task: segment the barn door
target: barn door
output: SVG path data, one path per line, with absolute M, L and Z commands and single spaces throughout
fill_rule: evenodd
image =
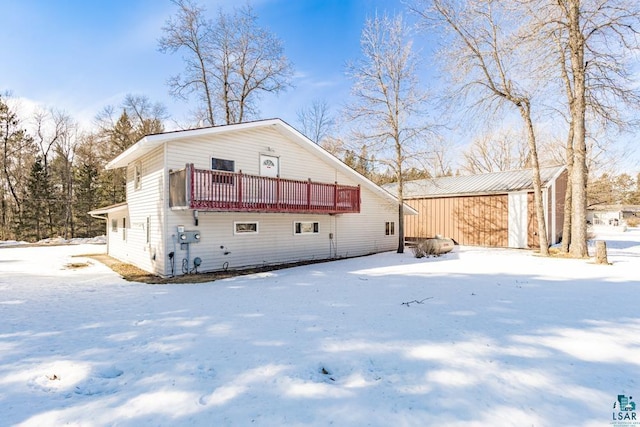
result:
M 512 248 L 527 248 L 528 226 L 527 192 L 521 192 L 519 193 L 510 193 L 508 196 L 508 246 Z

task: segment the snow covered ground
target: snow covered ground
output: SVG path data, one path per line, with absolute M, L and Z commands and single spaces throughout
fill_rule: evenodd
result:
M 632 398 L 640 393 L 640 229 L 632 230 L 599 237 L 608 243 L 610 267 L 581 260 L 544 259 L 528 251 L 464 248 L 439 258 L 414 259 L 410 251 L 402 255 L 392 253 L 306 266 L 201 284 L 149 285 L 126 282 L 106 267 L 87 258 L 70 256 L 104 251 L 104 245 L 79 245 L 0 248 L 0 425 L 41 426 L 281 426 L 561 426 L 611 426 L 620 408 L 613 408 L 619 394 Z M 68 264 L 88 262 L 85 268 L 68 268 Z

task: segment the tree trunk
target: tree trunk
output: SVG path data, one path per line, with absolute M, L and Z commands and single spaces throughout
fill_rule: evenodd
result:
M 404 253 L 405 242 L 404 223 L 404 200 L 403 191 L 404 181 L 402 165 L 401 158 L 401 146 L 396 142 L 396 147 L 398 174 L 397 180 L 398 182 L 398 191 L 397 195 L 398 197 L 398 244 L 397 253 Z
M 586 108 L 586 97 L 585 84 L 586 66 L 584 62 L 584 38 L 580 26 L 580 0 L 568 0 L 569 10 L 569 45 L 575 97 L 571 110 L 572 121 L 574 128 L 574 142 L 573 146 L 574 160 L 572 175 L 572 199 L 573 211 L 570 253 L 573 257 L 583 258 L 588 256 L 587 240 L 586 213 L 587 161 L 585 112 Z
M 528 138 L 533 178 L 534 196 L 535 211 L 536 213 L 539 239 L 540 255 L 549 256 L 549 251 L 548 238 L 546 226 L 544 207 L 544 202 L 542 196 L 542 187 L 535 135 L 533 124 L 531 118 L 530 107 L 528 101 L 523 101 L 518 105 L 521 115 L 525 122 Z
M 607 257 L 607 253 L 606 242 L 604 241 L 596 241 L 596 264 L 603 264 L 608 265 L 609 263 Z
M 564 213 L 562 237 L 561 252 L 564 253 L 569 253 L 569 250 L 571 242 L 572 220 L 573 205 L 572 188 L 571 182 L 572 178 L 574 158 L 573 157 L 573 123 L 570 123 L 569 131 L 566 149 L 567 173 L 567 181 L 565 197 Z

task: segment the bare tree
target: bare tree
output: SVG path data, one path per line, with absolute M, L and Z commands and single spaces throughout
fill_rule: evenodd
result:
M 297 117 L 302 133 L 317 144 L 321 144 L 325 138 L 329 137 L 331 134 L 334 121 L 330 114 L 329 107 L 326 101 L 314 100 L 309 107 L 299 109 L 297 112 Z
M 501 3 L 495 0 L 473 1 L 463 3 L 452 0 L 432 0 L 432 6 L 420 7 L 420 2 L 411 8 L 427 22 L 440 24 L 447 34 L 452 35 L 446 40 L 451 43 L 446 46 L 448 60 L 455 71 L 462 92 L 467 95 L 472 94 L 477 100 L 477 105 L 494 110 L 499 110 L 506 103 L 516 108 L 523 121 L 529 148 L 529 162 L 532 169 L 535 207 L 541 255 L 548 255 L 548 238 L 546 228 L 540 171 L 532 112 L 532 89 L 526 89 L 529 82 L 522 68 L 529 66 L 518 49 L 523 41 L 518 32 L 520 25 L 526 24 L 526 15 L 516 15 L 514 10 L 501 9 Z
M 59 125 L 61 131 L 54 147 L 55 156 L 52 166 L 52 173 L 55 183 L 59 186 L 58 195 L 59 193 L 58 208 L 59 219 L 57 225 L 60 234 L 65 238 L 69 238 L 75 236 L 74 205 L 74 193 L 75 189 L 74 168 L 74 162 L 76 149 L 80 141 L 80 137 L 78 124 L 67 114 L 58 112 L 54 114 L 54 119 Z
M 177 97 L 187 100 L 190 94 L 195 94 L 203 105 L 201 111 L 195 111 L 197 116 L 203 118 L 208 125 L 216 125 L 220 113 L 224 123 L 240 123 L 257 114 L 257 103 L 263 93 L 277 94 L 290 86 L 292 67 L 285 55 L 281 41 L 266 29 L 259 26 L 253 9 L 248 4 L 228 14 L 219 9 L 215 22 L 205 16 L 205 9 L 191 0 L 172 0 L 178 8 L 177 14 L 167 21 L 163 29 L 165 36 L 159 39 L 159 47 L 162 52 L 173 53 L 184 50 L 185 73 L 169 79 L 170 92 Z
M 184 74 L 171 77 L 168 82 L 170 93 L 175 97 L 186 100 L 194 92 L 203 104 L 207 121 L 210 126 L 215 125 L 214 101 L 215 97 L 211 74 L 214 70 L 210 69 L 209 63 L 212 49 L 212 39 L 213 23 L 204 16 L 205 9 L 190 0 L 171 0 L 178 8 L 176 15 L 168 20 L 162 29 L 166 36 L 159 39 L 159 48 L 161 52 L 175 53 L 182 50 L 186 51 L 183 57 L 185 67 Z
M 403 195 L 404 169 L 416 152 L 415 148 L 424 142 L 425 135 L 433 128 L 417 121 L 418 115 L 423 114 L 427 97 L 419 85 L 417 75 L 417 59 L 409 39 L 410 29 L 404 22 L 401 15 L 391 17 L 385 15 L 367 19 L 361 37 L 362 60 L 348 65 L 347 71 L 353 82 L 352 93 L 355 101 L 345 113 L 362 126 L 356 131 L 356 139 L 368 148 L 367 153 L 376 153 L 377 161 L 382 163 L 394 172 L 398 186 L 398 253 L 404 252 L 404 199 Z
M 228 81 L 223 82 L 230 90 L 231 97 L 226 99 L 224 105 L 227 123 L 240 123 L 256 115 L 258 111 L 256 104 L 263 94 L 277 94 L 291 86 L 290 80 L 293 73 L 291 64 L 285 55 L 282 43 L 273 33 L 258 25 L 257 16 L 248 4 L 227 15 L 219 12 L 217 38 L 231 39 L 232 50 L 221 58 L 223 63 L 231 64 L 231 70 Z
M 589 151 L 587 140 L 596 120 L 600 120 L 604 125 L 625 128 L 638 120 L 625 114 L 624 106 L 637 108 L 640 102 L 637 87 L 634 83 L 630 63 L 631 52 L 640 51 L 640 5 L 634 0 L 549 0 L 528 2 L 534 5 L 530 14 L 538 17 L 554 34 L 558 48 L 561 76 L 564 83 L 570 117 L 567 156 L 571 156 L 571 200 L 572 208 L 570 252 L 573 257 L 588 257 L 586 222 L 587 190 Z
M 36 196 L 41 197 L 40 204 L 45 212 L 40 212 L 41 216 L 46 217 L 46 230 L 49 237 L 59 232 L 67 237 L 71 232 L 72 223 L 71 218 L 71 211 L 73 184 L 72 162 L 78 128 L 77 123 L 66 113 L 53 109 L 36 111 L 33 116 L 34 128 L 34 138 L 39 150 L 39 156 L 42 168 L 40 178 L 48 181 L 47 185 L 52 188 L 50 194 Z M 62 221 L 65 225 L 59 226 Z
M 464 162 L 462 169 L 466 172 L 472 174 L 484 173 L 520 169 L 527 167 L 528 155 L 528 145 L 526 141 L 526 137 L 517 133 L 513 129 L 507 128 L 507 129 L 495 132 L 483 134 L 473 140 L 471 144 L 463 153 Z

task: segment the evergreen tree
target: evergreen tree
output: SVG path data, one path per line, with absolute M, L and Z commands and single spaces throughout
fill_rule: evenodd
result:
M 75 235 L 78 237 L 92 237 L 101 234 L 104 230 L 104 225 L 102 221 L 89 216 L 87 212 L 100 206 L 100 198 L 99 171 L 95 164 L 85 163 L 75 167 L 74 206 L 74 211 L 77 215 L 76 220 Z
M 21 238 L 31 241 L 37 241 L 49 235 L 51 231 L 49 222 L 47 216 L 49 201 L 53 193 L 49 177 L 44 167 L 43 161 L 42 157 L 38 156 L 32 165 L 27 184 L 27 195 L 24 202 L 22 219 L 18 235 Z
M 35 147 L 32 139 L 21 126 L 19 114 L 7 103 L 6 98 L 0 97 L 0 240 L 12 239 L 17 237 L 17 228 L 21 221 L 23 201 L 25 197 L 25 190 L 29 168 L 34 155 Z

